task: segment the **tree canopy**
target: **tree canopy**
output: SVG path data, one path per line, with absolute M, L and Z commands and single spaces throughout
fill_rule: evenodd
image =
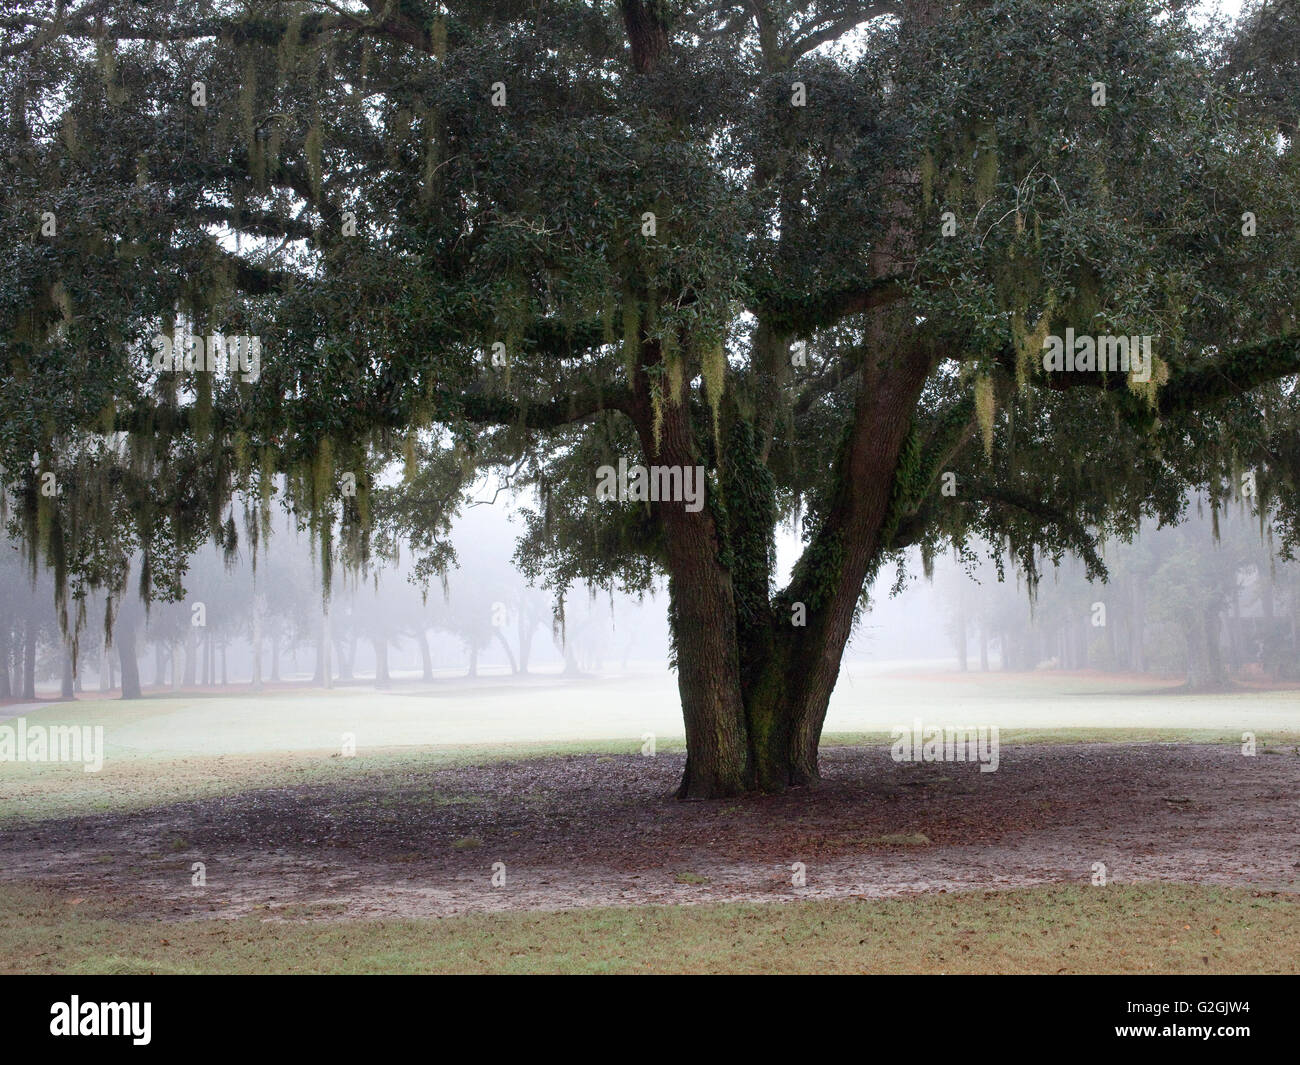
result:
M 1247 483 L 1287 549 L 1297 542 L 1297 243 L 1300 28 L 1291 4 L 1262 3 L 1229 29 L 1204 22 L 1175 0 L 890 0 L 573 0 L 0 3 L 0 218 L 7 236 L 0 254 L 0 458 L 14 530 L 53 568 L 62 605 L 93 587 L 166 598 L 183 586 L 183 559 L 203 539 L 258 551 L 278 496 L 312 529 L 325 572 L 410 545 L 431 577 L 454 560 L 445 536 L 465 483 L 485 468 L 538 500 L 518 548 L 520 566 L 560 595 L 579 581 L 643 589 L 666 572 L 689 753 L 684 798 L 815 782 L 818 738 L 839 662 L 873 576 L 907 549 L 986 542 L 1029 574 L 1072 551 L 1103 577 L 1098 540 L 1130 533 L 1144 516 L 1175 522 L 1191 489 L 1221 502 Z M 706 506 L 597 498 L 597 470 L 620 460 L 706 471 Z M 1150 374 L 1044 368 L 1044 342 L 1071 336 L 1149 338 Z M 773 544 L 779 522 L 798 516 L 806 547 L 787 585 L 778 587 Z

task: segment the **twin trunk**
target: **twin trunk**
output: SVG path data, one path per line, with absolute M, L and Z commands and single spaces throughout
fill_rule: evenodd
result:
M 770 596 L 771 548 L 777 510 L 770 478 L 756 457 L 749 428 L 729 433 L 718 465 L 724 506 L 689 510 L 680 500 L 659 502 L 669 578 L 670 612 L 687 743 L 687 763 L 678 795 L 684 799 L 705 799 L 816 783 L 818 776 L 818 747 L 825 716 L 866 581 L 878 564 L 890 520 L 898 515 L 897 485 L 917 399 L 929 370 L 929 358 L 921 355 L 883 359 L 862 371 L 854 417 L 832 466 L 832 493 L 787 590 L 773 602 Z M 658 361 L 657 345 L 644 344 L 645 363 L 636 377 L 637 403 L 629 410 L 649 462 L 684 468 L 696 462 L 688 391 L 661 401 L 657 434 L 645 367 Z

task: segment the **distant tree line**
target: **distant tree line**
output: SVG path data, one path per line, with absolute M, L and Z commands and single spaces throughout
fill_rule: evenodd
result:
M 1187 523 L 1171 527 L 1146 526 L 1129 542 L 1113 542 L 1106 547 L 1107 583 L 1088 581 L 1084 564 L 1067 554 L 1053 570 L 1050 565 L 1030 598 L 1022 580 L 999 583 L 993 563 L 945 571 L 940 583 L 960 668 L 1031 670 L 1036 668 L 1087 669 L 1183 674 L 1191 688 L 1222 688 L 1232 677 L 1283 680 L 1300 678 L 1300 565 L 1277 554 L 1270 527 L 1243 505 L 1217 509 L 1201 501 L 1190 501 Z

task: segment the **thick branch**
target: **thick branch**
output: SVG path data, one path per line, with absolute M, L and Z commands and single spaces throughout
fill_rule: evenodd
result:
M 1250 391 L 1263 384 L 1300 374 L 1300 335 L 1293 334 L 1233 347 L 1191 365 L 1171 370 L 1170 379 L 1159 389 L 1156 409 L 1162 416 L 1199 409 Z M 1104 376 L 1098 372 L 1047 372 L 1037 366 L 1030 380 L 1050 390 L 1062 392 L 1075 388 L 1088 388 L 1103 392 L 1131 395 L 1127 374 L 1116 372 Z M 996 358 L 1009 375 L 1015 375 L 1015 354 L 1007 347 Z

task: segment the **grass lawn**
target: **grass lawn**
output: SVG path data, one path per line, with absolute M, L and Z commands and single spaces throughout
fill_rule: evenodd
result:
M 515 691 L 493 691 L 486 708 L 476 689 L 153 697 L 136 703 L 88 698 L 24 712 L 30 723 L 104 726 L 104 770 L 86 774 L 79 765 L 10 762 L 0 765 L 0 829 L 31 836 L 27 879 L 0 882 L 0 973 L 657 972 L 1002 972 L 1266 973 L 1300 971 L 1300 895 L 1272 890 L 1281 882 L 1247 875 L 1267 861 L 1243 857 L 1240 887 L 1182 883 L 1198 877 L 1169 871 L 1094 888 L 1071 882 L 1010 890 L 773 902 L 702 901 L 693 905 L 606 905 L 607 895 L 580 909 L 520 909 L 449 917 L 342 915 L 337 903 L 301 901 L 260 884 L 264 858 L 288 847 L 289 871 L 347 869 L 347 853 L 299 843 L 269 821 L 249 846 L 245 890 L 276 895 L 274 907 L 246 905 L 238 918 L 158 908 L 169 889 L 137 872 L 152 869 L 147 811 L 189 801 L 229 798 L 250 816 L 275 799 L 292 813 L 296 785 L 335 786 L 341 813 L 386 832 L 385 814 L 412 816 L 415 835 L 435 819 L 413 805 L 421 773 L 560 755 L 597 755 L 595 765 L 640 752 L 642 728 L 655 732 L 658 752 L 679 754 L 684 747 L 671 698 L 654 689 L 639 694 L 665 721 L 645 717 L 623 682 L 576 685 L 540 681 Z M 907 704 L 885 676 L 878 691 L 849 694 L 865 707 L 883 690 L 886 710 L 840 714 L 822 742 L 825 748 L 890 744 L 893 723 L 1001 724 L 1001 746 L 1105 743 L 1241 745 L 1243 729 L 1255 733 L 1260 754 L 1290 756 L 1246 761 L 1265 773 L 1247 812 L 1274 827 L 1285 854 L 1285 821 L 1269 804 L 1292 793 L 1289 765 L 1300 748 L 1300 696 L 1295 692 L 1236 693 L 1207 698 L 1138 692 L 1130 682 L 1078 678 L 990 677 L 928 681 Z M 970 805 L 946 805 L 935 784 L 864 799 L 882 819 L 867 841 L 893 864 L 905 863 L 938 810 L 958 819 Z M 504 808 L 511 817 L 524 810 L 557 813 L 543 826 L 563 844 L 582 842 L 581 826 L 566 836 L 567 807 L 524 773 Z M 429 832 L 420 853 L 451 891 L 462 843 L 493 829 L 456 808 L 456 843 Z M 1177 834 L 1174 814 L 1205 826 L 1227 801 L 1211 789 L 1200 806 L 1158 806 L 1145 816 Z M 246 835 L 210 808 L 159 816 L 198 817 L 216 855 Z M 130 846 L 73 821 L 89 813 L 137 817 Z M 114 891 L 101 874 L 45 872 L 51 845 L 73 863 L 106 861 L 117 877 Z M 409 880 L 407 868 L 383 848 L 375 884 L 354 887 L 380 893 Z M 784 826 L 800 840 L 832 837 L 811 806 Z M 602 798 L 604 815 L 640 825 L 633 814 L 661 793 L 655 790 L 631 805 Z M 1092 806 L 1074 794 L 1058 797 L 1082 831 L 1091 826 Z M 658 873 L 653 849 L 624 856 L 626 868 Z M 1170 844 L 1172 859 L 1195 858 L 1206 842 Z M 731 834 L 765 861 L 765 852 L 743 825 Z M 345 731 L 357 736 L 357 756 L 341 757 L 338 744 Z M 1039 858 L 1008 850 L 1037 880 Z M 997 806 L 993 827 L 1021 816 Z M 1015 882 L 1002 866 L 989 888 Z M 371 844 L 365 826 L 344 842 Z M 692 838 L 685 814 L 672 830 Z
M 305 912 L 296 920 L 208 920 L 164 923 L 94 908 L 91 903 L 15 886 L 0 886 L 0 973 L 925 973 L 1294 973 L 1300 970 L 1300 902 L 1295 896 L 1174 884 L 1140 884 L 1103 887 L 1058 886 L 974 894 L 783 904 L 736 904 L 514 913 L 403 921 L 329 921 L 329 912 Z

